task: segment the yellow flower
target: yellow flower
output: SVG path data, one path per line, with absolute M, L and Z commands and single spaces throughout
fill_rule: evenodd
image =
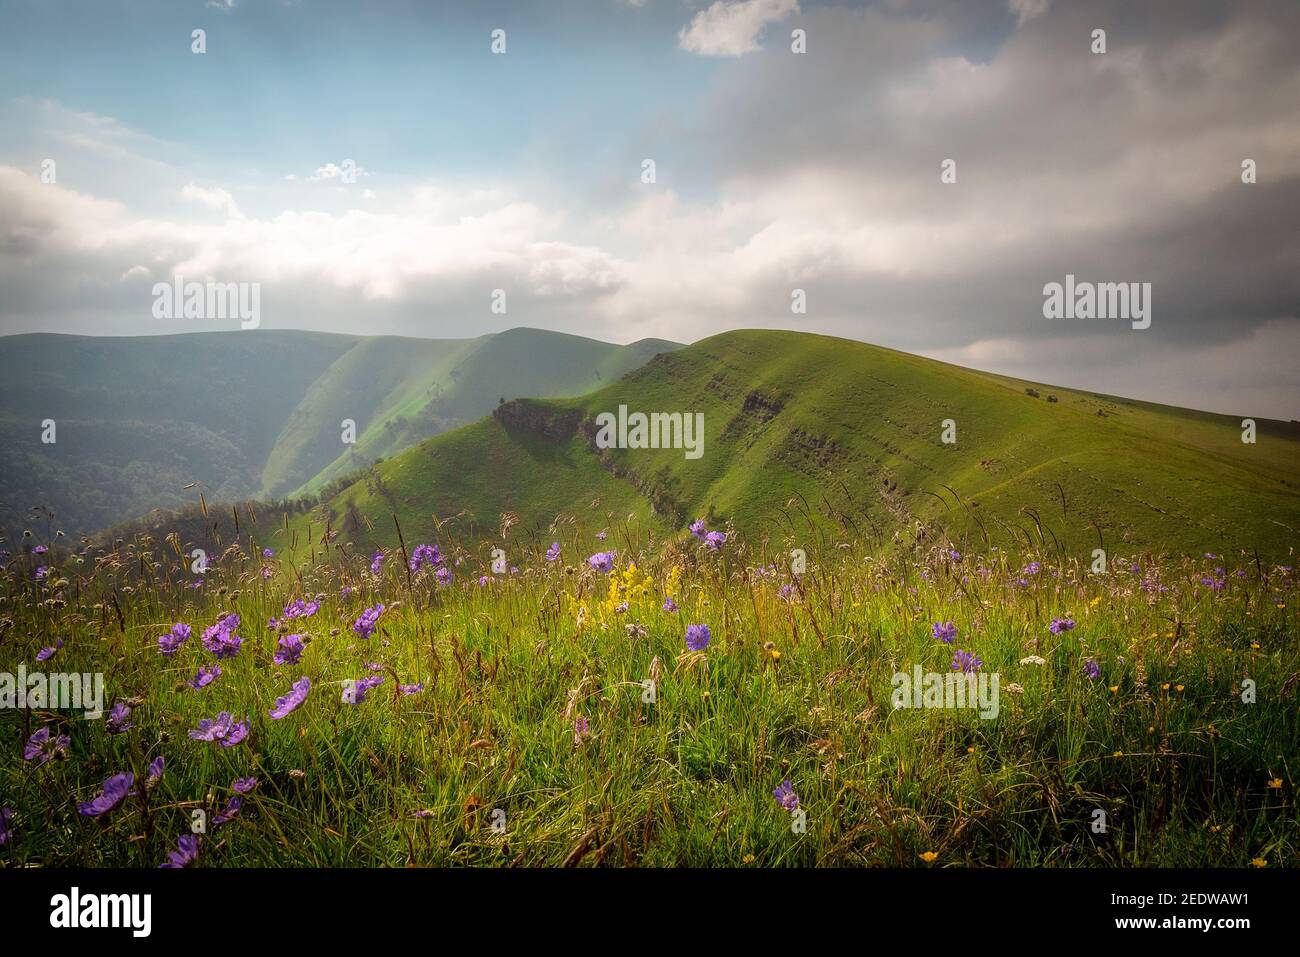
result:
M 1251 862 L 1251 867 L 1262 868 L 1267 866 L 1267 860 L 1260 858 L 1254 858 Z
M 926 851 L 919 855 L 922 860 L 927 863 L 931 863 L 937 859 L 938 855 L 936 852 L 930 851 Z
M 1092 599 L 1089 606 L 1094 607 L 1101 602 L 1100 595 Z
M 746 854 L 742 859 L 742 863 L 746 864 L 750 864 L 754 862 L 755 858 L 754 854 Z
M 1257 642 L 1252 642 L 1250 647 L 1255 650 L 1260 649 L 1261 645 Z
M 1184 691 L 1185 687 L 1182 683 L 1175 686 L 1175 690 L 1180 693 Z
M 1286 608 L 1285 602 L 1280 602 L 1275 605 L 1280 611 Z
M 975 749 L 972 745 L 972 747 L 968 747 L 967 752 L 969 754 L 973 754 L 975 753 Z
M 1283 779 L 1279 778 L 1273 778 L 1268 781 L 1268 787 L 1274 789 L 1281 789 L 1283 786 Z
M 1170 689 L 1170 683 L 1166 682 L 1161 685 L 1161 690 L 1166 691 Z
M 1118 685 L 1108 687 L 1111 693 L 1117 693 L 1119 689 Z
M 1118 758 L 1123 756 L 1123 752 L 1120 750 L 1118 750 L 1114 752 L 1113 756 Z
M 781 658 L 781 653 L 778 649 L 773 649 L 769 652 L 773 661 L 779 661 Z

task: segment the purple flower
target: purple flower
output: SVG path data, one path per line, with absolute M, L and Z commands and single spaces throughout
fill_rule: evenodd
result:
M 703 519 L 698 519 L 689 526 L 690 533 L 697 538 L 702 539 L 706 536 L 707 527 Z
M 352 682 L 350 695 L 345 694 L 344 700 L 348 703 L 359 704 L 364 701 L 369 691 L 383 683 L 385 677 L 379 673 Z
M 404 696 L 411 696 L 425 691 L 425 685 L 422 681 L 413 684 L 399 685 L 399 692 Z
M 439 566 L 435 572 L 435 579 L 439 587 L 444 587 L 450 584 L 453 578 L 453 574 L 450 569 L 444 566 Z
M 133 727 L 133 724 L 126 723 L 131 714 L 131 708 L 123 702 L 119 701 L 114 704 L 106 721 L 105 728 L 109 734 L 121 734 Z
M 1070 618 L 1062 619 L 1054 618 L 1049 626 L 1049 631 L 1053 634 L 1060 634 L 1074 629 L 1075 625 L 1075 621 Z
M 263 566 L 260 570 L 260 574 L 263 580 L 269 580 L 274 573 L 272 568 L 268 566 Z
M 267 559 L 274 557 L 274 552 L 271 548 L 267 547 L 262 550 L 262 556 Z
M 223 711 L 214 719 L 200 719 L 199 728 L 189 731 L 189 737 L 195 740 L 219 742 L 225 748 L 233 747 L 245 739 L 248 733 L 248 721 L 237 722 L 229 712 Z
M 791 782 L 787 779 L 772 792 L 779 805 L 785 810 L 792 813 L 799 807 L 799 799 L 792 786 Z
M 417 572 L 424 564 L 433 567 L 440 565 L 443 560 L 437 545 L 419 544 L 415 548 L 410 557 L 409 568 L 412 573 Z
M 960 650 L 955 650 L 951 664 L 951 670 L 963 673 L 973 673 L 979 670 L 983 664 L 982 660 L 974 653 Z
M 159 654 L 170 657 L 191 637 L 191 628 L 188 624 L 176 623 L 171 628 L 169 634 L 158 637 Z
M 791 583 L 784 583 L 778 591 L 778 598 L 789 601 L 793 599 L 796 593 L 795 586 Z
M 726 541 L 727 537 L 726 533 L 717 531 L 711 531 L 706 534 L 704 540 L 706 545 L 710 550 L 715 551 L 719 550 Z
M 34 576 L 37 581 L 42 580 L 46 578 L 50 571 L 49 566 L 42 565 L 35 570 Z
M 553 562 L 559 559 L 561 555 L 561 550 L 560 543 L 557 541 L 552 543 L 545 554 L 545 557 L 548 562 Z
M 478 583 L 480 587 L 486 587 L 491 580 L 486 574 L 479 577 Z
M 689 649 L 697 652 L 705 650 L 710 643 L 711 637 L 709 626 L 705 624 L 692 624 L 687 627 L 685 638 L 686 644 Z
M 164 773 L 165 762 L 163 756 L 160 755 L 148 764 L 146 780 L 146 788 L 152 787 L 160 781 Z
M 187 684 L 194 690 L 200 690 L 213 682 L 222 672 L 219 665 L 213 664 L 214 665 L 201 667 L 196 674 Z
M 31 735 L 25 744 L 23 754 L 25 760 L 30 761 L 39 758 L 39 764 L 43 765 L 55 757 L 66 756 L 67 749 L 70 744 L 70 737 L 66 735 L 53 736 L 49 726 L 43 726 Z
M 612 570 L 616 553 L 613 551 L 595 553 L 588 558 L 588 564 L 594 570 L 607 573 Z
M 662 608 L 663 611 L 667 613 L 673 613 L 678 611 L 678 606 L 674 599 L 670 596 L 666 596 Z
M 105 780 L 101 793 L 88 802 L 79 802 L 79 811 L 83 816 L 98 817 L 110 811 L 126 797 L 131 790 L 134 782 L 134 775 L 129 772 L 114 775 Z
M 952 644 L 954 641 L 957 633 L 957 629 L 955 625 L 951 620 L 943 623 L 935 622 L 932 627 L 932 636 L 943 643 Z
M 575 719 L 574 726 L 574 744 L 580 744 L 585 736 L 589 736 L 590 732 L 590 727 L 587 717 L 579 716 Z
M 1034 561 L 1025 566 L 1022 570 L 1022 574 L 1027 576 L 1039 574 L 1042 568 L 1041 563 Z
M 277 720 L 285 717 L 301 705 L 307 698 L 311 685 L 310 679 L 305 676 L 292 684 L 290 693 L 277 698 L 275 708 L 271 709 L 269 713 L 272 718 Z
M 212 822 L 214 826 L 220 826 L 233 820 L 238 816 L 243 804 L 243 798 L 239 796 L 234 796 L 229 801 L 225 810 L 214 816 Z
M 199 839 L 197 835 L 191 834 L 182 834 L 177 841 L 177 850 L 170 852 L 168 861 L 159 867 L 167 869 L 182 869 L 197 860 L 199 852 Z
M 370 565 L 370 570 L 372 574 L 378 575 L 381 571 L 382 565 L 386 557 L 384 552 L 381 550 L 373 553 Z
M 277 644 L 277 649 L 273 657 L 273 661 L 275 665 L 298 664 L 305 647 L 302 634 L 292 634 L 281 637 Z
M 32 552 L 34 554 L 44 554 L 48 552 L 48 547 L 42 544 L 43 545 L 37 545 L 33 547 Z
M 36 661 L 41 662 L 49 660 L 57 651 L 63 647 L 63 639 L 58 639 L 55 645 L 42 648 L 36 655 Z
M 280 621 L 314 616 L 319 608 L 319 603 L 314 601 L 305 601 L 301 599 L 295 599 L 285 606 Z
M 241 794 L 248 794 L 257 786 L 257 777 L 251 777 L 239 778 L 234 781 L 232 786 L 235 791 Z
M 1085 674 L 1090 680 L 1094 680 L 1100 676 L 1101 670 L 1099 664 L 1095 659 L 1090 658 L 1085 662 L 1083 670 Z
M 14 833 L 12 827 L 13 812 L 11 808 L 7 807 L 0 807 L 0 845 L 4 845 L 10 841 Z
M 367 608 L 354 622 L 352 627 L 354 632 L 362 639 L 368 639 L 375 630 L 377 622 L 385 607 L 383 604 L 378 604 L 372 608 Z
M 236 657 L 242 644 L 242 638 L 234 634 L 234 630 L 240 625 L 241 619 L 237 613 L 231 613 L 224 616 L 215 624 L 204 630 L 201 641 L 205 649 L 220 659 Z

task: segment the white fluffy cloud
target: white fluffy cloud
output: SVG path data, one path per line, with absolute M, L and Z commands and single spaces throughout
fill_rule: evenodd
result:
M 759 38 L 765 27 L 799 11 L 798 0 L 716 0 L 713 4 L 696 14 L 689 24 L 679 31 L 679 46 L 686 51 L 706 56 L 738 57 L 760 49 Z

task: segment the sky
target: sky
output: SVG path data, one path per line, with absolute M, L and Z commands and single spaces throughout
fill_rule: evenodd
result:
M 0 333 L 160 334 L 241 327 L 237 319 L 155 319 L 155 282 L 258 283 L 261 327 L 459 338 L 525 325 L 623 342 L 654 336 L 688 342 L 732 328 L 786 328 L 843 336 L 1022 378 L 1235 414 L 1300 420 L 1300 3 L 1281 1 L 881 0 L 869 3 L 780 0 L 557 0 L 511 3 L 137 0 L 104 3 L 0 0 Z M 1079 281 L 1151 283 L 1149 328 L 1118 320 L 1044 318 L 1045 285 Z

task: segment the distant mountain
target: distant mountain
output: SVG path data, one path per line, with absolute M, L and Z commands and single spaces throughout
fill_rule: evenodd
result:
M 573 396 L 596 389 L 677 344 L 649 339 L 623 346 L 542 330 L 516 329 L 465 340 L 434 340 L 262 330 L 122 338 L 38 334 L 0 337 L 0 528 L 11 536 L 39 522 L 30 507 L 43 504 L 56 512 L 55 526 L 74 538 L 160 508 L 176 508 L 195 502 L 197 492 L 183 487 L 198 481 L 209 502 L 254 498 L 273 499 L 311 494 L 335 478 L 426 438 L 484 416 L 502 401 L 525 395 Z M 342 443 L 342 420 L 356 422 L 356 445 Z M 55 421 L 54 443 L 42 443 L 42 422 Z
M 432 520 L 465 512 L 455 528 L 495 534 L 505 512 L 518 518 L 516 535 L 566 516 L 596 528 L 633 516 L 646 528 L 675 534 L 698 515 L 779 541 L 817 534 L 928 542 L 943 533 L 980 550 L 991 545 L 1043 548 L 1090 561 L 1093 547 L 1128 556 L 1145 550 L 1190 553 L 1246 550 L 1279 557 L 1300 542 L 1300 427 L 1258 418 L 1256 444 L 1243 443 L 1240 419 L 1004 378 L 851 341 L 794 332 L 736 330 L 657 357 L 619 380 L 580 399 L 511 401 L 479 422 L 426 441 L 368 471 L 310 516 L 295 517 L 288 532 L 316 542 L 326 521 L 362 546 L 394 543 L 393 514 L 411 538 L 431 538 Z M 599 413 L 703 412 L 704 454 L 693 460 L 680 449 L 600 449 L 595 441 Z M 945 419 L 955 428 L 955 444 L 942 442 Z

